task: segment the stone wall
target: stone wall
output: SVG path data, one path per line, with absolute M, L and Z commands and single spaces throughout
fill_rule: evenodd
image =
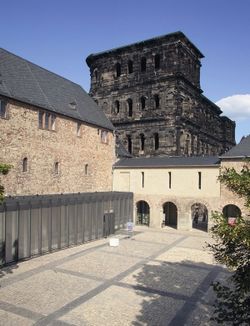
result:
M 230 119 L 221 117 L 221 110 L 204 96 L 200 87 L 200 59 L 204 56 L 185 37 L 182 33 L 175 33 L 169 35 L 94 55 L 90 55 L 87 59 L 91 75 L 91 85 L 90 94 L 103 110 L 107 117 L 109 117 L 117 129 L 117 134 L 126 148 L 136 156 L 179 155 L 185 156 L 194 155 L 209 155 L 222 154 L 235 144 L 234 134 L 235 124 Z M 142 59 L 146 61 L 146 70 L 142 71 Z
M 6 195 L 21 195 L 44 194 L 101 191 L 110 191 L 112 188 L 112 167 L 115 157 L 114 151 L 115 147 L 113 133 L 109 131 L 106 139 L 108 143 L 104 143 L 101 139 L 102 129 L 97 127 L 85 124 L 82 121 L 77 136 L 77 123 L 80 123 L 64 116 L 56 115 L 55 131 L 42 129 L 38 128 L 38 108 L 14 101 L 9 101 L 7 108 L 8 114 L 6 119 L 0 118 L 0 141 L 1 145 L 0 150 L 0 162 L 11 164 L 12 168 L 7 176 L 2 176 L 2 181 L 5 188 Z M 27 160 L 27 171 L 23 172 L 26 168 L 23 166 L 25 157 Z

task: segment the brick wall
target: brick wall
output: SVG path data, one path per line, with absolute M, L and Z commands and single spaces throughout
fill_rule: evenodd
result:
M 13 167 L 7 176 L 2 177 L 2 182 L 5 188 L 6 195 L 22 195 L 64 193 L 99 191 L 110 191 L 112 187 L 112 167 L 115 157 L 115 152 L 114 137 L 111 131 L 108 132 L 108 144 L 101 142 L 101 128 L 87 125 L 82 122 L 80 136 L 77 136 L 77 121 L 66 117 L 60 116 L 56 116 L 56 131 L 51 131 L 38 128 L 38 109 L 22 103 L 11 101 L 7 105 L 8 115 L 7 119 L 0 119 L 0 163 L 10 163 Z M 23 172 L 23 160 L 26 156 L 27 160 L 27 172 Z M 58 162 L 58 174 L 55 170 L 55 163 Z

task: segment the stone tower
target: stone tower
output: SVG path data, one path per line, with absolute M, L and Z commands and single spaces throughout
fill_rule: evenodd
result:
M 90 94 L 100 106 L 116 128 L 119 139 L 133 156 L 145 156 L 168 155 L 174 156 L 209 155 L 222 154 L 235 144 L 235 123 L 226 117 L 221 116 L 221 109 L 204 96 L 200 87 L 200 61 L 203 55 L 189 39 L 181 32 L 178 32 L 99 53 L 89 55 L 86 60 L 90 68 L 91 80 Z

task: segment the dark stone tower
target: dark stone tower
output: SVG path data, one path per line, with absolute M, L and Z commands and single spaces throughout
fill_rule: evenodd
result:
M 200 87 L 200 72 L 202 53 L 188 39 L 182 32 L 174 33 L 99 53 L 90 55 L 86 60 L 91 72 L 91 85 L 90 94 L 103 110 L 115 126 L 120 140 L 130 153 L 136 156 L 177 155 L 187 156 L 192 155 L 210 155 L 223 153 L 235 144 L 235 123 L 226 117 L 221 117 L 221 109 L 204 96 Z

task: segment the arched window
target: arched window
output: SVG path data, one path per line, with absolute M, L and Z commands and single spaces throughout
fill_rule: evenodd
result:
M 115 102 L 115 113 L 118 114 L 120 110 L 120 103 L 117 99 Z
M 128 107 L 128 116 L 131 117 L 132 117 L 133 113 L 133 103 L 132 99 L 128 99 L 127 101 Z
M 155 94 L 154 97 L 155 108 L 159 108 L 160 104 L 160 99 L 158 94 Z
M 157 150 L 159 149 L 159 135 L 160 134 L 156 133 L 154 135 L 154 149 Z
M 141 109 L 144 110 L 146 106 L 146 99 L 143 95 L 140 100 L 141 102 Z
M 140 134 L 140 150 L 143 151 L 144 151 L 145 143 L 145 138 L 144 134 Z
M 97 82 L 98 76 L 98 69 L 96 67 L 94 70 L 94 75 Z
M 130 60 L 128 62 L 128 72 L 129 74 L 133 73 L 133 62 L 134 61 Z
M 121 64 L 120 63 L 116 63 L 116 67 L 115 65 L 116 71 L 116 77 L 119 77 L 121 74 Z
M 26 156 L 24 159 L 23 157 L 22 166 L 22 170 L 23 172 L 27 172 L 28 168 L 28 160 Z
M 130 135 L 128 135 L 127 138 L 128 147 L 128 151 L 131 155 L 132 153 L 132 140 Z
M 160 67 L 160 55 L 158 54 L 156 54 L 154 58 L 155 70 L 159 69 Z
M 141 72 L 145 72 L 146 70 L 146 58 L 144 57 L 142 58 L 141 59 Z

